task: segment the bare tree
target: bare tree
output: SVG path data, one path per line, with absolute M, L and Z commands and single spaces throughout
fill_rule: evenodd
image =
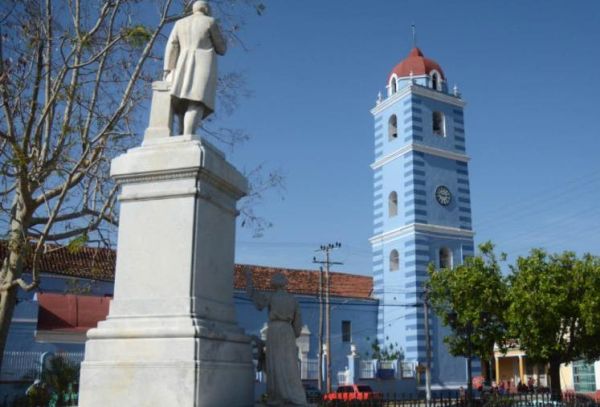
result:
M 0 8 L 0 216 L 1 228 L 6 231 L 7 251 L 0 274 L 0 367 L 18 290 L 33 290 L 39 286 L 38 259 L 51 246 L 50 242 L 70 243 L 71 247 L 93 242 L 108 244 L 119 218 L 115 205 L 117 187 L 108 177 L 110 160 L 141 140 L 137 136 L 143 124 L 138 122 L 139 112 L 149 93 L 149 82 L 158 76 L 162 63 L 147 63 L 160 58 L 165 27 L 183 14 L 190 1 L 164 0 L 149 1 L 129 0 L 4 0 Z M 239 41 L 238 34 L 244 7 L 250 7 L 261 15 L 265 7 L 253 0 L 217 0 L 212 3 L 231 41 Z M 239 93 L 234 85 L 240 80 L 239 74 L 232 73 L 221 76 L 219 94 L 227 111 L 235 107 Z M 206 132 L 227 145 L 248 138 L 242 130 L 214 128 L 207 124 Z M 277 173 L 259 179 L 250 200 L 262 195 L 264 186 L 281 184 Z M 31 264 L 31 279 L 23 277 L 25 260 Z M 260 227 L 261 221 L 249 208 L 249 219 Z

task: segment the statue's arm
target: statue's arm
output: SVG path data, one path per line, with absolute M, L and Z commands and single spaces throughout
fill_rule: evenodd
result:
M 269 299 L 266 295 L 255 290 L 254 287 L 252 277 L 252 271 L 248 266 L 245 270 L 246 282 L 246 292 L 258 310 L 261 310 L 268 305 Z
M 294 316 L 292 323 L 294 331 L 296 337 L 299 337 L 301 333 L 302 329 L 302 322 L 300 309 L 298 304 L 296 301 Z
M 225 40 L 220 31 L 218 24 L 214 20 L 210 27 L 210 35 L 213 46 L 217 54 L 222 55 L 226 53 L 227 49 L 227 45 Z
M 167 41 L 164 60 L 164 68 L 165 76 L 176 67 L 177 60 L 179 55 L 180 48 L 178 34 L 177 23 L 173 28 Z

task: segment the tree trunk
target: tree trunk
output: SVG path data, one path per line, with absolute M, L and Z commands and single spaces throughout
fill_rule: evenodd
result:
M 17 279 L 21 277 L 23 270 L 24 258 L 27 254 L 29 248 L 25 237 L 24 220 L 23 212 L 17 211 L 11 223 L 11 229 L 7 245 L 7 255 L 3 262 L 0 285 L 9 285 Z M 5 290 L 0 290 L 0 372 L 3 364 L 3 358 L 13 314 L 16 303 L 19 286 L 15 285 Z
M 562 396 L 561 392 L 560 375 L 560 365 L 561 361 L 559 357 L 553 356 L 550 360 L 550 370 L 549 368 L 550 384 L 551 394 L 552 400 L 561 400 Z
M 14 310 L 16 303 L 17 295 L 19 288 L 18 286 L 14 286 L 5 291 L 0 291 L 0 371 L 3 364 L 3 357 Z M 9 241 L 9 249 L 5 263 L 6 267 L 3 271 L 5 284 L 19 278 L 22 272 L 22 252 L 13 251 L 11 241 Z
M 4 352 L 8 336 L 10 326 L 16 302 L 18 287 L 13 287 L 8 290 L 0 293 L 0 370 L 2 369 Z
M 487 386 L 491 385 L 490 363 L 489 359 L 485 358 L 487 359 L 481 359 L 481 371 L 483 378 L 484 376 L 484 381 Z

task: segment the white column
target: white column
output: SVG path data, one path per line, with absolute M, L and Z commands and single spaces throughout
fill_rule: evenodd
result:
M 360 369 L 360 356 L 358 355 L 356 345 L 351 344 L 351 353 L 347 356 L 349 373 L 348 384 L 352 384 L 356 383 L 359 379 Z

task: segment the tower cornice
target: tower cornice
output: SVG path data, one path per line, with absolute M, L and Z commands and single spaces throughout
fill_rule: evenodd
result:
M 402 156 L 411 151 L 417 151 L 457 161 L 467 162 L 471 159 L 466 155 L 446 150 L 415 143 L 410 143 L 382 157 L 370 165 L 372 169 L 376 169 Z
M 465 107 L 466 103 L 463 99 L 423 86 L 414 83 L 401 89 L 396 93 L 379 103 L 370 111 L 372 115 L 376 115 L 397 101 L 403 98 L 408 94 L 414 93 L 414 94 L 460 107 Z
M 369 242 L 373 245 L 383 244 L 388 241 L 413 233 L 421 232 L 422 233 L 435 233 L 442 234 L 459 238 L 473 238 L 474 234 L 473 230 L 467 230 L 453 227 L 438 225 L 418 223 L 412 223 L 374 236 L 369 239 Z

